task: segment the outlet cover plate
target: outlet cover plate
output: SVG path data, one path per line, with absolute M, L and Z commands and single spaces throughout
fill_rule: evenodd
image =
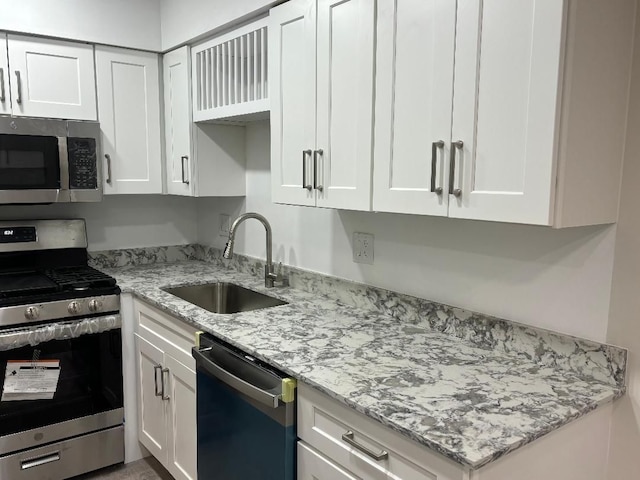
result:
M 353 235 L 353 260 L 355 263 L 372 264 L 374 263 L 374 235 L 369 233 L 355 232 Z

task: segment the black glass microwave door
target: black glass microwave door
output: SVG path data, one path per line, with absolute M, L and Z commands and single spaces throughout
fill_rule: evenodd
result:
M 56 190 L 60 188 L 60 163 L 57 137 L 49 136 L 39 136 L 0 134 L 0 190 L 52 189 Z
M 82 336 L 74 339 L 49 341 L 34 347 L 30 346 L 8 351 L 0 352 L 0 374 L 3 389 L 7 360 L 29 360 L 33 358 L 35 350 L 39 350 L 39 360 L 59 360 L 60 374 L 56 391 L 52 400 L 0 401 L 0 436 L 6 435 L 123 407 L 121 340 L 120 329 Z

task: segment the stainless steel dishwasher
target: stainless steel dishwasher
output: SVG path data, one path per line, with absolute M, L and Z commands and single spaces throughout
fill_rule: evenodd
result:
M 197 463 L 198 479 L 206 480 L 294 480 L 296 463 L 295 390 L 296 382 L 285 374 L 250 356 L 238 349 L 207 334 L 201 334 L 198 346 L 192 349 L 197 369 Z

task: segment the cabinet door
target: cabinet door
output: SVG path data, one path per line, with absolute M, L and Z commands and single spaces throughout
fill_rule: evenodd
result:
M 0 32 L 0 114 L 11 114 L 11 107 L 9 75 L 9 67 L 7 53 L 7 41 L 6 34 Z
M 271 99 L 271 156 L 272 200 L 277 203 L 284 203 L 314 206 L 316 201 L 316 192 L 313 188 L 312 152 L 315 147 L 316 89 L 316 17 L 315 0 L 291 0 L 271 10 L 268 29 L 269 41 L 269 95 Z
M 11 85 L 12 113 L 17 116 L 40 117 L 86 120 L 96 120 L 96 94 L 93 49 L 92 45 L 13 35 L 8 35 L 8 53 L 11 72 Z
M 186 46 L 163 55 L 164 100 L 165 116 L 165 150 L 167 182 L 167 194 L 193 196 L 192 169 L 191 128 L 192 123 L 189 74 L 190 70 L 190 59 L 189 48 Z
M 163 352 L 135 333 L 138 377 L 137 381 L 138 397 L 138 439 L 150 452 L 160 462 L 166 465 L 168 448 L 168 438 L 165 401 L 162 400 L 161 392 Z
M 453 93 L 456 4 L 448 0 L 380 0 L 378 4 L 376 95 L 373 210 L 378 211 L 446 216 L 448 212 L 448 173 Z
M 102 145 L 105 158 L 104 164 L 105 194 L 127 194 L 162 193 L 162 174 L 160 104 L 159 81 L 159 63 L 157 54 L 107 47 L 97 46 L 96 51 L 98 103 L 99 105 L 99 119 L 102 132 Z
M 317 138 L 315 156 L 317 160 L 316 169 L 318 197 L 316 205 L 324 207 L 371 210 L 371 195 L 374 61 L 375 3 L 369 0 L 318 0 L 317 41 Z
M 297 476 L 298 480 L 358 480 L 360 479 L 335 464 L 300 441 L 297 444 Z
M 197 424 L 196 409 L 196 373 L 169 355 L 165 355 L 165 366 L 169 371 L 169 404 L 168 431 L 170 432 L 167 468 L 176 480 L 197 480 L 197 433 L 196 428 Z
M 451 217 L 546 225 L 550 224 L 554 193 L 557 121 L 563 26 L 566 2 L 555 0 L 493 0 L 489 1 L 461 0 L 458 4 L 452 141 L 463 141 L 462 148 L 456 149 L 454 187 L 461 189 L 460 197 L 450 197 L 449 213 Z

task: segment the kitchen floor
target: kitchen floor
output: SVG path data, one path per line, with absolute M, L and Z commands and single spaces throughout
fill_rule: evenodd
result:
M 173 477 L 152 457 L 148 457 L 126 465 L 119 465 L 112 467 L 108 467 L 95 472 L 75 477 L 71 480 L 173 480 Z

